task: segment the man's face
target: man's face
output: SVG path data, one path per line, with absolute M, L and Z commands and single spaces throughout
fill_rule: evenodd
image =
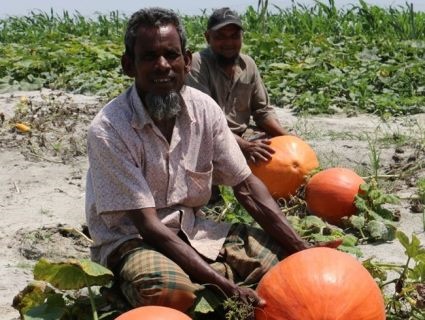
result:
M 206 39 L 212 50 L 215 54 L 224 58 L 227 60 L 230 59 L 236 59 L 239 55 L 242 44 L 242 30 L 238 26 L 233 24 L 229 24 L 215 31 L 211 30 L 207 31 L 205 35 Z
M 182 52 L 180 37 L 174 25 L 169 25 L 152 28 L 152 27 L 141 26 L 138 30 L 137 38 L 134 49 L 134 59 L 132 62 L 127 56 L 126 61 L 123 65 L 125 73 L 130 76 L 135 77 L 135 81 L 139 94 L 143 100 L 147 93 L 154 95 L 163 96 L 173 92 L 179 92 L 185 81 L 185 77 L 189 70 L 191 58 L 189 53 Z

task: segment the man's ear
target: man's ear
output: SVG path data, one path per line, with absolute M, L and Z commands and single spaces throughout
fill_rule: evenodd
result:
M 184 69 L 186 74 L 188 74 L 189 73 L 191 69 L 192 59 L 192 54 L 190 50 L 186 50 L 184 54 L 184 59 L 185 65 Z
M 130 77 L 135 77 L 135 73 L 134 60 L 126 54 L 123 54 L 121 58 L 121 64 L 125 75 L 126 75 Z

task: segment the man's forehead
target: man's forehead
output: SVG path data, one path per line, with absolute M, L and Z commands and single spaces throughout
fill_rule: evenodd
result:
M 157 42 L 163 40 L 170 42 L 175 42 L 180 44 L 180 36 L 175 26 L 171 24 L 155 26 L 143 26 L 143 25 L 139 27 L 137 33 L 137 37 L 139 44 L 147 45 L 150 42 Z

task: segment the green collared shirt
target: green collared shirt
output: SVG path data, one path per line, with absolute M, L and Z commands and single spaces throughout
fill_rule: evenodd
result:
M 244 54 L 240 55 L 233 79 L 229 78 L 228 76 L 219 66 L 215 56 L 209 47 L 201 51 L 194 53 L 192 63 L 192 69 L 186 80 L 187 84 L 200 90 L 209 95 L 217 102 L 224 112 L 226 116 L 228 124 L 233 133 L 240 135 L 244 133 L 250 122 L 251 116 L 258 127 L 267 117 L 271 116 L 277 119 L 274 109 L 270 104 L 267 92 L 256 65 L 252 58 Z

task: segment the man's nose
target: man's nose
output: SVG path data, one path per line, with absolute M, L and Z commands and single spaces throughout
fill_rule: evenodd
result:
M 156 62 L 156 67 L 161 69 L 165 69 L 170 68 L 170 65 L 167 59 L 163 56 L 159 56 Z

